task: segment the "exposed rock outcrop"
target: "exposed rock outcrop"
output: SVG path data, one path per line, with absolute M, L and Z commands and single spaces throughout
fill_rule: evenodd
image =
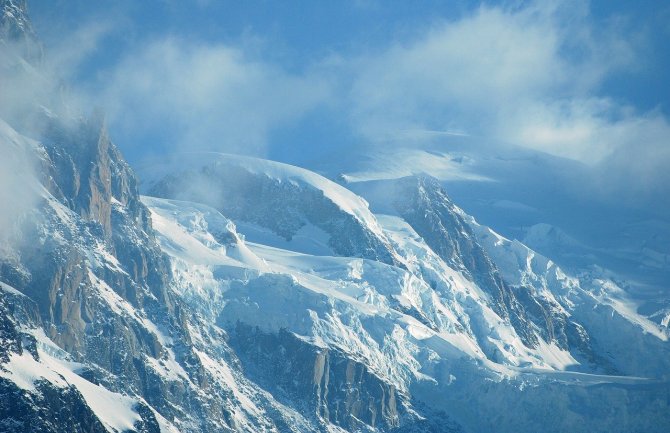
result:
M 237 352 L 245 371 L 261 385 L 275 393 L 280 400 L 296 402 L 319 419 L 342 427 L 350 431 L 357 431 L 373 427 L 387 432 L 400 426 L 400 418 L 407 415 L 405 409 L 407 397 L 398 392 L 395 387 L 375 375 L 363 364 L 334 349 L 316 347 L 284 330 L 274 333 L 265 333 L 254 327 L 238 323 L 234 330 L 230 331 L 231 339 L 230 344 Z

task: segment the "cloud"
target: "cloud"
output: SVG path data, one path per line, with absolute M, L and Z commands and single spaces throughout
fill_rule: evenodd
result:
M 109 112 L 109 122 L 129 140 L 161 130 L 162 147 L 171 150 L 224 150 L 229 152 L 258 154 L 263 153 L 272 129 L 295 121 L 308 111 L 328 100 L 330 89 L 327 80 L 307 74 L 290 73 L 277 65 L 252 58 L 242 50 L 233 46 L 192 42 L 176 38 L 166 38 L 150 42 L 136 51 L 130 52 L 105 79 L 102 97 Z
M 457 22 L 442 22 L 427 30 L 424 36 L 410 43 L 393 45 L 382 54 L 360 60 L 355 66 L 357 76 L 352 91 L 352 121 L 360 132 L 370 140 L 386 140 L 399 129 L 455 129 L 468 131 L 474 135 L 484 135 L 550 151 L 567 144 L 587 125 L 580 123 L 579 118 L 598 116 L 599 109 L 589 93 L 609 72 L 633 63 L 633 50 L 613 32 L 602 31 L 598 36 L 589 28 L 587 11 L 577 6 L 567 18 L 563 9 L 550 4 L 544 7 L 532 6 L 517 10 L 483 7 Z M 555 130 L 551 134 L 531 128 L 539 118 Z M 570 145 L 566 156 L 581 157 L 585 152 Z M 575 131 L 567 131 L 565 127 L 573 119 Z
M 456 130 L 464 132 L 478 139 L 501 141 L 584 162 L 590 166 L 593 178 L 580 188 L 611 198 L 622 191 L 627 199 L 670 193 L 666 167 L 670 165 L 670 130 L 667 119 L 659 112 L 642 112 L 609 96 L 603 84 L 611 76 L 644 67 L 644 41 L 641 35 L 627 27 L 625 20 L 614 19 L 596 24 L 589 13 L 588 5 L 582 2 L 536 2 L 516 8 L 483 6 L 457 21 L 444 21 L 435 24 L 414 40 L 394 43 L 382 52 L 370 54 L 351 62 L 352 76 L 350 122 L 353 128 L 369 142 L 383 145 L 402 145 L 408 131 Z M 415 133 L 409 143 L 420 143 L 422 138 Z M 424 141 L 434 140 L 436 136 L 424 133 Z
M 594 167 L 595 172 L 593 190 L 604 195 L 611 200 L 620 200 L 624 198 L 639 206 L 670 216 L 670 169 L 670 124 L 666 118 L 657 111 L 640 116 L 631 116 L 607 126 L 606 130 L 601 133 L 613 144 L 613 150 Z
M 93 24 L 86 24 L 72 29 L 48 49 L 43 51 L 41 42 L 36 38 L 30 27 L 21 34 L 8 37 L 0 36 L 0 104 L 0 117 L 17 130 L 34 138 L 40 138 L 45 113 L 67 119 L 82 117 L 92 109 L 90 102 L 92 98 L 85 96 L 78 87 L 72 87 L 65 83 L 80 72 L 82 62 L 86 61 L 100 46 L 100 42 L 109 31 L 111 25 L 97 22 Z
M 60 77 L 63 80 L 76 79 L 76 74 L 81 68 L 81 64 L 97 52 L 100 48 L 104 39 L 112 34 L 117 27 L 112 20 L 96 19 L 95 21 L 89 22 L 85 22 L 68 32 L 59 34 L 59 38 L 51 42 L 46 53 L 46 63 L 44 69 L 49 71 L 52 75 Z
M 0 234 L 0 257 L 4 257 L 8 252 L 6 248 L 6 242 L 15 235 L 22 216 L 36 205 L 39 195 L 37 191 L 37 184 L 33 143 L 13 130 L 7 123 L 0 119 L 0 174 Z
M 15 11 L 18 21 L 13 23 L 14 15 L 3 17 L 7 28 L 16 28 L 16 32 L 0 32 L 0 255 L 8 254 L 7 241 L 20 241 L 20 225 L 27 212 L 35 208 L 41 196 L 40 173 L 41 150 L 39 142 L 50 117 L 59 117 L 64 124 L 78 121 L 85 105 L 73 92 L 66 90 L 62 74 L 76 72 L 79 63 L 95 49 L 102 34 L 101 27 L 76 29 L 71 35 L 63 39 L 61 48 L 44 54 L 40 43 L 26 18 Z
M 158 153 L 188 150 L 215 150 L 264 156 L 268 146 L 283 147 L 292 143 L 277 143 L 273 131 L 304 127 L 301 120 L 333 122 L 331 128 L 348 128 L 346 136 L 357 136 L 359 143 L 384 146 L 420 145 L 454 133 L 480 140 L 501 141 L 588 163 L 594 178 L 585 183 L 600 195 L 613 195 L 623 184 L 632 196 L 656 195 L 666 186 L 661 167 L 668 162 L 668 120 L 659 112 L 642 112 L 608 95 L 605 84 L 610 77 L 643 68 L 648 51 L 643 34 L 621 18 L 595 21 L 586 2 L 577 1 L 512 2 L 501 6 L 482 6 L 455 20 L 433 21 L 425 30 L 383 46 L 360 48 L 366 52 L 333 53 L 329 58 L 306 60 L 298 68 L 281 65 L 282 55 L 269 40 L 263 50 L 251 50 L 242 43 L 207 42 L 163 35 L 149 41 L 138 39 L 110 69 L 99 71 L 97 87 L 89 89 L 89 104 L 105 107 L 112 134 L 131 159 Z M 84 26 L 71 37 L 74 54 L 60 55 L 64 64 L 77 64 L 96 48 L 109 26 Z M 308 117 L 325 106 L 318 116 Z M 308 147 L 304 153 L 319 151 Z

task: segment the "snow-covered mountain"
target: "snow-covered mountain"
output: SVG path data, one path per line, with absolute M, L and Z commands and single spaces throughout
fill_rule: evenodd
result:
M 164 248 L 173 258 L 175 277 L 190 289 L 185 294 L 195 308 L 203 308 L 231 337 L 232 344 L 257 380 L 292 399 L 305 395 L 300 379 L 291 386 L 289 379 L 301 376 L 293 367 L 285 371 L 281 365 L 301 363 L 305 347 L 311 347 L 311 353 L 334 350 L 365 365 L 401 393 L 393 400 L 402 401 L 406 411 L 430 419 L 439 414 L 467 431 L 487 431 L 497 425 L 505 431 L 525 424 L 536 430 L 547 420 L 540 415 L 558 394 L 570 401 L 596 382 L 617 389 L 612 396 L 601 394 L 580 406 L 581 416 L 564 407 L 550 429 L 603 428 L 602 419 L 591 419 L 601 404 L 614 406 L 613 395 L 654 395 L 644 382 L 667 368 L 667 331 L 636 313 L 614 282 L 567 276 L 556 264 L 515 241 L 510 241 L 481 225 L 453 204 L 436 180 L 424 176 L 359 186 L 375 209 L 383 209 L 386 214 L 372 214 L 399 259 L 399 266 L 360 257 L 307 254 L 269 231 L 264 238 L 254 226 L 248 229 L 254 240 L 246 240 L 244 217 L 239 227 L 223 218 L 218 210 L 187 202 L 145 197 Z M 528 407 L 503 423 L 494 408 L 502 402 L 477 403 L 477 411 L 491 403 L 491 416 L 477 415 L 461 406 L 466 394 L 477 393 L 484 385 L 501 399 L 512 399 Z M 252 165 L 253 159 L 222 155 L 208 156 L 200 170 L 189 166 L 187 172 L 211 173 L 209 166 Z M 257 159 L 254 170 L 261 173 L 257 181 L 288 179 L 295 168 L 283 164 L 284 174 L 262 172 L 269 163 Z M 312 188 L 342 188 L 316 176 Z M 211 227 L 228 227 L 226 236 L 211 234 Z M 280 350 L 281 360 L 270 354 L 272 346 L 292 348 Z M 311 407 L 318 412 L 323 404 L 318 394 Z M 291 334 L 300 344 L 283 341 Z M 212 260 L 216 252 L 229 259 Z M 190 177 L 175 173 L 169 179 Z M 195 198 L 182 191 L 179 198 Z M 623 413 L 633 408 L 622 404 Z M 255 346 L 263 340 L 262 352 Z M 646 410 L 644 403 L 634 410 Z M 289 353 L 299 353 L 297 361 Z
M 396 179 L 414 174 L 427 173 L 439 180 L 458 204 L 485 224 L 493 225 L 505 236 L 518 239 L 540 253 L 550 256 L 564 268 L 575 274 L 586 272 L 619 281 L 640 306 L 640 311 L 658 324 L 667 321 L 668 307 L 667 292 L 670 279 L 670 228 L 665 196 L 661 194 L 656 201 L 657 206 L 640 207 L 622 185 L 610 185 L 598 175 L 599 171 L 578 162 L 503 143 L 466 136 L 449 136 L 404 146 L 400 144 L 382 150 L 352 148 L 340 164 L 336 158 L 308 159 L 303 163 L 329 177 L 341 179 L 349 189 L 357 191 L 357 185 L 377 180 Z
M 670 424 L 670 345 L 667 325 L 641 315 L 620 281 L 607 278 L 607 272 L 571 273 L 517 240 L 508 240 L 460 209 L 435 177 L 419 174 L 330 179 L 306 169 L 267 160 L 223 154 L 191 154 L 153 161 L 140 169 L 145 195 L 140 197 L 138 178 L 111 140 L 102 119 L 70 115 L 39 100 L 22 102 L 19 115 L 0 118 L 0 198 L 6 206 L 0 212 L 0 432 L 306 432 L 667 431 Z M 0 38 L 6 46 L 25 46 L 3 56 L 2 77 L 13 79 L 19 70 L 41 75 L 34 36 L 22 2 L 3 0 Z M 538 228 L 531 233 L 540 240 L 550 235 Z
M 181 155 L 174 158 L 178 169 L 171 169 L 170 164 L 163 162 L 159 167 L 147 168 L 151 173 L 146 181 L 152 183 L 148 194 L 161 197 L 184 198 L 219 208 L 223 213 L 248 227 L 249 231 L 260 235 L 269 232 L 293 245 L 301 244 L 300 250 L 351 256 L 359 256 L 391 264 L 399 264 L 398 258 L 363 199 L 344 188 L 310 171 L 280 163 L 239 156 L 206 153 Z M 159 176 L 161 171 L 169 171 L 164 177 Z M 187 171 L 181 168 L 191 166 Z

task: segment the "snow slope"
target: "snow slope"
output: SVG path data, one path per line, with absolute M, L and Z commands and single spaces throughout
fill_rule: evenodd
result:
M 397 389 L 407 416 L 439 410 L 468 430 L 485 432 L 498 422 L 503 431 L 511 431 L 523 425 L 532 430 L 544 407 L 556 395 L 569 400 L 598 394 L 598 402 L 587 403 L 577 414 L 567 407 L 558 407 L 553 432 L 583 426 L 596 429 L 603 425 L 588 414 L 613 404 L 628 415 L 623 428 L 640 425 L 631 411 L 648 413 L 668 384 L 660 379 L 667 366 L 667 333 L 632 309 L 627 296 L 615 290 L 610 280 L 594 281 L 567 275 L 554 263 L 516 241 L 509 241 L 455 207 L 453 211 L 470 227 L 474 236 L 515 296 L 525 296 L 551 310 L 555 320 L 573 323 L 573 332 L 584 333 L 581 339 L 560 343 L 537 327 L 538 344 L 530 346 L 523 342 L 509 319 L 497 313 L 490 290 L 480 287 L 466 268 L 454 267 L 434 251 L 412 225 L 398 214 L 370 215 L 403 266 L 363 258 L 326 255 L 323 250 L 313 255 L 242 221 L 240 227 L 254 230 L 251 241 L 236 232 L 239 228 L 213 209 L 192 203 L 146 197 L 142 200 L 150 207 L 163 249 L 171 255 L 173 272 L 191 306 L 230 333 L 234 348 L 244 360 L 249 347 L 270 339 L 283 348 L 285 331 L 315 351 L 333 351 L 364 365 L 371 375 Z M 500 399 L 513 399 L 529 408 L 517 418 L 475 415 L 462 404 L 488 387 L 488 396 L 479 403 L 481 408 L 501 406 Z M 211 231 L 220 231 L 225 226 L 228 243 L 212 242 Z M 277 390 L 256 373 L 268 392 L 292 395 L 290 390 Z M 384 204 L 373 194 L 373 209 L 393 209 L 389 203 Z M 275 179 L 290 179 L 291 167 L 285 175 L 277 172 L 281 166 L 273 165 Z M 260 168 L 246 167 L 253 172 L 266 170 L 267 162 L 259 162 Z M 620 395 L 628 395 L 636 404 L 624 405 Z M 277 364 L 301 362 L 290 356 Z M 612 391 L 589 391 L 596 385 Z M 652 431 L 667 423 L 664 418 Z M 257 160 L 244 159 L 247 166 Z M 205 216 L 206 224 L 196 223 Z M 588 346 L 574 345 L 577 340 Z
M 441 180 L 457 203 L 484 224 L 491 226 L 510 239 L 518 239 L 537 251 L 552 258 L 570 272 L 597 271 L 594 265 L 608 270 L 610 276 L 627 282 L 625 290 L 640 302 L 642 312 L 659 323 L 664 316 L 659 311 L 667 307 L 670 268 L 668 244 L 670 237 L 670 222 L 663 198 L 643 208 L 623 191 L 612 190 L 608 195 L 599 190 L 598 180 L 591 177 L 593 171 L 579 163 L 503 143 L 489 143 L 475 137 L 444 138 L 408 147 L 400 145 L 390 147 L 381 152 L 377 149 L 350 149 L 343 161 L 330 158 L 325 161 L 310 161 L 309 167 L 334 179 L 339 179 L 356 192 L 357 184 L 378 180 L 386 180 L 424 173 Z
M 85 401 L 94 413 L 110 432 L 116 433 L 135 429 L 135 424 L 142 419 L 134 408 L 140 403 L 138 399 L 111 392 L 103 387 L 87 381 L 76 372 L 85 365 L 68 360 L 69 355 L 51 341 L 41 329 L 31 329 L 26 332 L 36 338 L 38 359 L 26 351 L 21 355 L 12 355 L 8 363 L 3 365 L 4 369 L 0 371 L 0 377 L 4 377 L 10 380 L 24 390 L 36 392 L 35 382 L 45 380 L 59 388 L 74 386 L 83 396 Z M 168 424 L 165 431 L 175 428 Z
M 285 164 L 253 158 L 211 153 L 196 153 L 177 156 L 175 163 L 168 159 L 164 167 L 159 161 L 144 167 L 141 172 L 147 179 L 145 189 L 150 195 L 203 203 L 223 212 L 242 227 L 247 229 L 249 237 L 269 239 L 264 231 L 275 235 L 274 244 L 283 245 L 306 252 L 316 252 L 348 256 L 358 256 L 396 264 L 398 259 L 364 200 L 341 186 L 313 172 Z

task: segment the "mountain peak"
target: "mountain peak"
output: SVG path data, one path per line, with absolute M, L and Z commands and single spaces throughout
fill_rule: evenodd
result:
M 0 0 L 0 41 L 10 48 L 20 56 L 30 63 L 39 63 L 43 56 L 43 51 L 41 43 L 38 38 L 28 14 L 27 4 L 25 0 Z

